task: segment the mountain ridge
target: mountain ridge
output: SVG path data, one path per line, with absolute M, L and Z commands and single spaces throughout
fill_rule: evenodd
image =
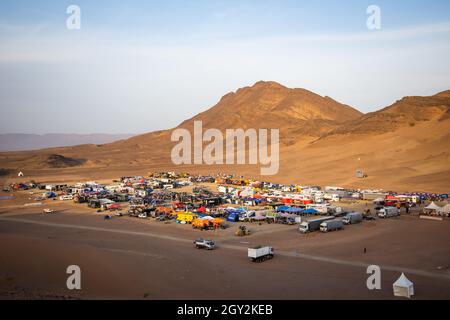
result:
M 215 172 L 228 172 L 283 183 L 298 183 L 324 185 L 333 184 L 361 188 L 384 188 L 394 190 L 417 190 L 435 192 L 449 192 L 450 170 L 450 102 L 450 90 L 426 97 L 415 96 L 405 97 L 380 110 L 364 114 L 327 96 L 323 97 L 305 89 L 290 89 L 275 82 L 260 81 L 251 86 L 242 88 L 226 94 L 212 107 L 184 121 L 175 128 L 148 133 L 104 145 L 86 145 L 31 151 L 0 153 L 0 168 L 11 170 L 26 170 L 38 175 L 50 172 L 74 174 L 91 178 L 100 175 L 112 176 L 134 172 L 169 170 L 210 173 Z M 194 165 L 174 166 L 171 161 L 171 150 L 178 143 L 170 141 L 173 129 L 184 128 L 192 132 L 193 122 L 198 120 L 203 121 L 203 129 L 216 128 L 220 130 L 230 129 L 267 128 L 280 129 L 280 170 L 277 175 L 268 177 L 259 176 L 259 166 Z M 56 170 L 46 165 L 48 157 L 62 159 L 71 167 Z M 361 169 L 369 176 L 365 179 L 358 179 L 355 175 L 356 169 Z M 70 159 L 79 160 L 80 166 L 73 167 L 77 162 Z

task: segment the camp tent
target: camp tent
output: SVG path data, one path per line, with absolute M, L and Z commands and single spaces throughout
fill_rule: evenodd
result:
M 278 207 L 277 211 L 279 212 L 283 212 L 287 211 L 292 207 L 288 206 L 282 206 Z
M 398 280 L 393 284 L 393 288 L 394 296 L 404 297 L 411 298 L 414 294 L 414 289 L 413 284 L 410 280 L 406 278 L 406 277 L 403 272 L 402 274 Z
M 443 207 L 438 210 L 438 213 L 445 216 L 449 216 L 450 214 L 450 204 L 447 204 L 447 205 Z
M 426 214 L 437 215 L 439 211 L 440 209 L 441 211 L 441 207 L 437 205 L 433 202 L 432 202 L 422 210 Z
M 289 208 L 289 209 L 284 212 L 286 212 L 292 214 L 301 214 L 304 210 L 300 208 Z
M 202 213 L 206 213 L 207 210 L 206 209 L 204 206 L 199 207 L 196 211 L 196 212 Z
M 318 212 L 318 211 L 312 208 L 311 208 L 304 210 L 303 213 L 306 214 L 317 214 Z
M 436 211 L 441 209 L 441 207 L 440 207 L 433 202 L 430 202 L 432 203 L 423 209 L 429 210 L 431 211 L 436 210 Z

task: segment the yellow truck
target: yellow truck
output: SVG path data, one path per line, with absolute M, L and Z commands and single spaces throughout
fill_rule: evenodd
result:
M 195 214 L 191 212 L 185 212 L 181 213 L 178 213 L 177 217 L 177 221 L 178 223 L 187 224 L 191 224 L 194 220 L 198 218 L 198 215 Z

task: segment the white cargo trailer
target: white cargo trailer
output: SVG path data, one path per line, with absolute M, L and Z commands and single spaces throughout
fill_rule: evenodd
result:
M 325 233 L 328 232 L 340 230 L 342 230 L 344 226 L 342 220 L 329 220 L 320 224 L 320 231 Z
M 274 256 L 274 252 L 273 247 L 266 246 L 264 247 L 248 248 L 248 257 L 254 262 L 262 262 L 266 260 L 272 259 Z

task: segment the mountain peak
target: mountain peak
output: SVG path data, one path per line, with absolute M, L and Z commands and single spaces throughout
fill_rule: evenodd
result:
M 193 118 L 182 123 L 181 126 L 189 125 L 192 120 L 202 121 L 205 127 L 222 129 L 227 128 L 283 128 L 283 130 L 299 130 L 308 135 L 316 136 L 322 132 L 326 131 L 340 123 L 360 117 L 362 113 L 348 106 L 340 103 L 328 97 L 323 97 L 305 89 L 291 89 L 273 81 L 258 81 L 252 86 L 241 88 L 236 91 L 227 94 L 214 106 L 208 110 L 199 114 Z
M 275 88 L 282 89 L 286 89 L 288 88 L 284 86 L 277 82 L 273 81 L 262 81 L 262 80 L 257 82 L 251 87 L 254 88 Z

